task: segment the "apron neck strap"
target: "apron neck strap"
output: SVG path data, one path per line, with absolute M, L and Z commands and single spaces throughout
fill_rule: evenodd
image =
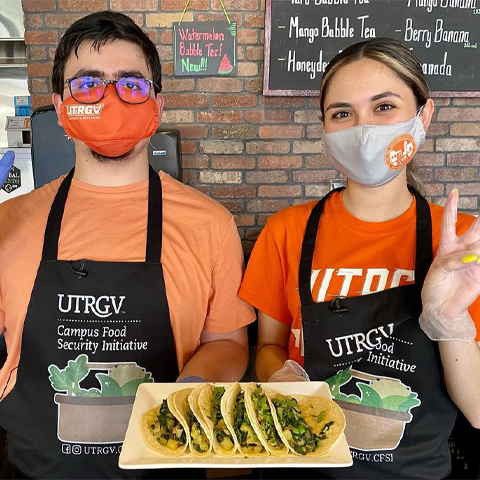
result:
M 416 202 L 416 236 L 415 259 L 415 285 L 420 292 L 428 270 L 433 260 L 432 243 L 432 228 L 430 208 L 427 201 L 413 187 L 408 186 L 410 192 L 414 195 Z M 302 305 L 307 305 L 315 303 L 312 296 L 311 274 L 313 259 L 320 219 L 324 206 L 328 198 L 335 192 L 341 192 L 345 187 L 341 187 L 330 192 L 319 201 L 312 211 L 308 220 L 302 246 L 299 270 L 299 292 Z
M 147 230 L 146 253 L 146 262 L 151 263 L 160 263 L 162 244 L 162 191 L 161 182 L 158 174 L 150 165 L 149 167 L 148 219 Z M 63 180 L 53 201 L 48 218 L 45 230 L 44 241 L 42 253 L 42 261 L 54 261 L 58 259 L 58 246 L 62 221 L 66 202 L 74 173 L 73 168 Z

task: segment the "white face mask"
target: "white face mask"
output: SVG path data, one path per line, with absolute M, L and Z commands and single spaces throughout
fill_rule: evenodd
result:
M 376 187 L 384 185 L 397 177 L 413 157 L 419 147 L 425 140 L 425 131 L 421 120 L 419 117 L 420 111 L 415 117 L 408 121 L 389 125 L 361 125 L 334 132 L 322 134 L 327 158 L 334 167 L 349 179 L 367 187 Z

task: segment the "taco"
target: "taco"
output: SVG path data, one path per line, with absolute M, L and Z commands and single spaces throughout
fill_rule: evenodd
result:
M 247 387 L 245 391 L 245 402 L 247 411 L 253 427 L 263 445 L 268 452 L 277 456 L 284 456 L 288 454 L 288 449 L 279 434 L 277 430 L 273 416 L 271 407 L 265 392 L 261 386 L 251 382 Z
M 212 448 L 212 444 L 209 437 L 190 407 L 188 400 L 189 396 L 193 391 L 192 387 L 174 392 L 171 396 L 173 405 L 172 406 L 175 410 L 178 417 L 188 432 L 188 436 L 187 437 L 190 450 L 193 455 L 199 457 L 204 457 L 210 455 Z
M 213 440 L 213 449 L 218 455 L 225 456 L 230 456 L 235 454 L 236 450 L 236 446 L 222 414 L 221 406 L 221 402 L 225 394 L 225 387 L 219 386 L 217 387 L 210 384 L 206 384 L 199 394 L 198 403 L 206 424 L 210 432 L 210 436 Z
M 140 425 L 140 431 L 141 437 L 147 446 L 158 453 L 169 456 L 178 456 L 183 454 L 188 446 L 187 433 L 185 429 L 179 420 L 171 410 L 166 399 L 164 399 L 161 405 L 153 408 L 144 413 L 141 418 Z
M 271 406 L 274 420 L 278 431 L 283 441 L 292 452 L 298 455 L 319 456 L 325 454 L 335 445 L 345 428 L 345 417 L 340 407 L 330 399 L 320 397 L 296 395 L 295 397 L 284 395 L 271 391 L 266 391 Z
M 252 426 L 245 407 L 244 393 L 241 389 L 240 385 L 237 383 L 230 386 L 222 398 L 221 408 L 225 422 L 231 434 L 236 447 L 245 457 L 256 457 L 268 455 L 268 454 Z

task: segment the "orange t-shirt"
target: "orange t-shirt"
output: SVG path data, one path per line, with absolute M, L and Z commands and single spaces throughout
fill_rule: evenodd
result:
M 318 230 L 311 275 L 312 296 L 318 302 L 333 300 L 335 296 L 357 296 L 414 283 L 414 268 L 416 225 L 415 200 L 403 215 L 387 222 L 373 223 L 361 221 L 350 214 L 345 207 L 340 193 L 334 193 L 325 205 Z M 302 242 L 309 216 L 317 201 L 288 208 L 270 217 L 255 245 L 239 293 L 240 297 L 274 319 L 291 326 L 288 357 L 303 365 L 303 343 L 298 276 Z M 442 207 L 430 203 L 432 222 L 433 252 L 435 256 L 439 244 Z M 458 213 L 457 233 L 464 233 L 475 217 Z M 476 300 L 469 310 L 477 326 L 480 332 L 480 301 Z
M 243 271 L 243 251 L 232 215 L 222 206 L 208 197 L 161 172 L 163 208 L 162 262 L 172 327 L 176 346 L 178 366 L 180 371 L 197 348 L 202 330 L 214 333 L 229 332 L 251 323 L 256 318 L 252 307 L 237 297 Z M 59 243 L 59 260 L 86 258 L 96 261 L 111 261 L 136 262 L 145 261 L 148 188 L 148 180 L 122 187 L 101 187 L 89 185 L 73 179 L 65 209 Z M 21 347 L 22 330 L 31 293 L 41 257 L 45 227 L 51 204 L 63 177 L 29 193 L 0 204 L 0 331 L 4 332 L 8 355 L 6 362 L 0 373 L 0 393 L 4 388 L 10 373 L 18 364 Z M 16 374 L 14 369 L 7 392 L 13 387 Z

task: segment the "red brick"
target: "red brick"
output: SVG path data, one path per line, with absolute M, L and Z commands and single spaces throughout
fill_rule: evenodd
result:
M 68 28 L 72 24 L 79 19 L 84 17 L 86 15 L 82 13 L 83 14 L 49 14 L 45 15 L 45 24 L 47 27 L 60 28 Z
M 307 127 L 307 131 L 306 138 L 311 139 L 317 139 L 321 138 L 321 134 L 323 133 L 323 127 L 320 125 L 311 125 Z
M 283 186 L 277 185 L 273 186 L 263 185 L 258 187 L 258 197 L 300 197 L 302 193 L 302 188 L 298 185 L 289 185 Z
M 255 187 L 251 186 L 213 186 L 211 189 L 211 193 L 213 197 L 224 198 L 250 198 L 255 196 Z
M 164 64 L 165 62 L 172 61 L 173 59 L 173 46 L 171 45 L 167 45 L 165 46 L 157 46 L 157 50 L 160 58 L 161 63 Z
M 208 135 L 208 127 L 201 125 L 173 125 L 172 128 L 177 128 L 180 132 L 181 138 L 206 138 Z
M 235 212 L 242 212 L 244 209 L 244 201 L 240 200 L 224 199 L 219 199 L 218 202 L 225 207 L 228 211 L 232 213 Z
M 418 150 L 420 152 L 429 152 L 434 150 L 434 144 L 433 139 L 428 139 L 427 137 L 427 140 L 422 144 Z
M 268 139 L 271 138 L 302 138 L 304 134 L 304 130 L 303 126 L 260 126 L 259 129 L 259 138 L 264 138 Z
M 247 240 L 251 240 L 255 241 L 258 237 L 261 231 L 261 228 L 247 228 L 245 237 Z
M 144 22 L 144 18 L 143 14 L 135 13 L 126 13 L 126 15 L 130 18 L 139 26 L 143 28 Z M 148 36 L 148 31 L 146 31 L 145 32 Z
M 255 225 L 255 219 L 253 214 L 241 214 L 237 215 L 234 215 L 234 219 L 237 226 L 251 226 Z
M 173 30 L 171 29 L 167 29 L 169 30 L 162 30 L 160 38 L 160 42 L 162 45 L 169 44 L 169 45 L 173 44 Z
M 158 11 L 158 0 L 134 0 L 136 1 L 128 0 L 110 0 L 110 10 L 122 12 L 139 11 L 143 12 L 146 11 Z
M 161 0 L 161 11 L 177 11 L 182 12 L 184 7 L 185 3 L 178 0 Z M 199 11 L 199 10 L 203 11 L 208 10 L 208 0 L 191 0 L 188 9 L 191 11 Z
M 44 25 L 43 20 L 43 18 L 41 14 L 25 14 L 27 25 L 28 26 L 34 29 L 38 29 Z
M 449 121 L 480 121 L 480 108 L 440 108 L 438 115 L 438 120 Z
M 433 178 L 433 174 L 432 169 L 424 168 L 423 168 L 419 170 L 419 175 L 423 183 L 427 183 L 431 182 Z
M 201 140 L 200 150 L 202 153 L 223 154 L 232 154 L 237 155 L 243 153 L 244 145 L 242 141 L 238 140 Z
M 480 106 L 480 97 L 471 97 L 467 98 L 453 98 L 453 105 L 458 106 Z
M 255 169 L 255 158 L 246 156 L 213 156 L 211 162 L 212 168 L 217 169 Z
M 448 125 L 447 123 L 443 123 L 433 122 L 428 129 L 428 131 L 427 135 L 430 137 L 435 137 L 445 135 L 449 134 L 448 133 Z
M 258 169 L 294 169 L 302 167 L 302 156 L 260 156 L 258 159 Z
M 424 166 L 443 166 L 445 163 L 445 155 L 440 153 L 419 153 L 414 157 L 415 162 L 419 167 Z
M 90 12 L 106 10 L 108 9 L 107 0 L 59 0 L 59 6 L 60 10 L 69 11 Z
M 258 65 L 257 63 L 249 62 L 242 62 L 238 64 L 238 76 L 249 77 L 255 76 L 258 75 L 259 71 Z
M 52 104 L 52 96 L 50 95 L 46 95 L 32 94 L 31 98 L 31 102 L 32 108 L 38 108 L 38 107 Z
M 237 95 L 211 95 L 212 101 L 212 107 L 230 107 L 241 108 L 252 107 L 256 105 L 257 99 L 256 95 L 246 94 L 239 94 Z
M 260 105 L 267 107 L 296 107 L 300 108 L 305 107 L 306 103 L 306 97 L 290 97 L 262 96 L 260 100 Z
M 451 102 L 449 101 L 452 100 L 448 97 L 436 97 L 436 99 L 434 94 L 433 94 L 435 106 L 437 107 L 442 106 L 446 106 L 450 105 Z
M 203 170 L 199 172 L 199 182 L 202 183 L 228 184 L 242 184 L 242 172 L 238 171 Z
M 168 94 L 164 94 L 165 103 L 165 107 L 169 108 L 180 107 L 203 108 L 208 106 L 208 98 L 206 95 L 198 94 Z
M 451 135 L 466 136 L 480 136 L 480 123 L 455 123 L 451 125 L 450 131 Z
M 154 29 L 144 29 L 144 31 L 152 42 L 155 44 L 159 43 L 158 42 L 158 31 Z
M 208 167 L 209 160 L 207 155 L 182 155 L 182 169 L 203 169 Z
M 202 78 L 197 81 L 197 86 L 196 90 L 202 92 L 225 92 L 229 93 L 242 91 L 242 81 L 238 79 L 234 78 Z
M 480 153 L 453 153 L 447 155 L 447 165 L 456 166 L 475 166 L 480 165 Z
M 198 176 L 196 171 L 188 170 L 182 172 L 182 183 L 189 185 L 195 185 L 199 182 L 197 178 Z
M 250 14 L 245 14 L 244 26 L 247 28 L 263 28 L 264 26 L 265 21 L 264 14 L 262 13 L 252 13 Z
M 436 147 L 437 151 L 449 151 L 453 152 L 460 151 L 476 151 L 480 150 L 480 139 L 470 138 L 441 138 L 436 141 Z
M 305 187 L 305 196 L 308 197 L 321 198 L 328 193 L 330 189 L 329 187 L 329 183 L 325 183 L 321 184 L 307 185 Z
M 48 92 L 48 90 L 47 83 L 45 79 L 38 78 L 35 78 L 31 79 L 31 89 L 32 93 L 44 93 Z
M 477 214 L 478 205 L 478 201 L 477 197 L 461 197 L 459 198 L 458 209 L 461 211 L 474 211 L 471 213 Z
M 227 21 L 222 11 L 217 13 L 198 13 L 196 16 L 197 21 L 201 22 L 218 21 Z M 232 13 L 228 12 L 229 17 L 231 21 L 237 23 L 237 32 L 242 23 L 242 13 Z
M 285 154 L 290 152 L 290 143 L 285 141 L 274 141 L 270 142 L 266 141 L 252 141 L 246 143 L 246 149 L 247 153 L 252 154 L 257 154 L 266 153 L 271 154 L 275 153 L 280 154 Z
M 259 4 L 258 0 L 224 0 L 223 2 L 227 12 L 240 10 L 245 11 L 257 11 Z M 212 9 L 217 10 L 221 9 L 220 1 L 212 1 Z
M 247 60 L 253 61 L 257 60 L 258 61 L 262 61 L 264 57 L 264 49 L 263 47 L 255 46 L 250 46 L 246 47 L 246 56 Z
M 245 177 L 246 182 L 249 183 L 259 184 L 264 183 L 286 183 L 288 180 L 288 173 L 283 171 L 252 171 L 250 172 L 246 172 Z
M 320 141 L 294 141 L 293 146 L 293 153 L 323 153 L 324 149 L 323 143 Z
M 57 44 L 58 40 L 58 31 L 25 31 L 25 41 L 26 45 L 40 45 L 53 44 Z
M 245 120 L 250 123 L 290 123 L 291 119 L 291 113 L 287 110 L 250 110 L 245 113 Z
M 247 211 L 252 212 L 275 212 L 287 208 L 289 204 L 288 200 L 282 199 L 281 200 L 277 199 L 272 200 L 260 199 L 256 199 L 252 200 L 247 200 Z
M 48 51 L 48 55 L 49 59 L 53 61 L 55 57 L 56 49 L 57 47 L 55 46 L 53 47 L 49 47 Z
M 179 91 L 192 92 L 195 88 L 195 82 L 193 78 L 166 78 L 162 77 L 162 90 L 166 93 L 168 92 Z
M 446 185 L 446 191 L 451 192 L 455 187 L 460 195 L 480 195 L 480 183 L 476 182 L 474 183 L 450 183 Z
M 165 108 L 163 112 L 163 117 L 162 122 L 168 124 L 177 124 L 194 123 L 194 112 L 189 109 L 182 110 L 178 109 L 169 109 Z
M 22 0 L 22 7 L 24 12 L 35 11 L 52 11 L 56 10 L 56 0 Z
M 174 74 L 174 65 L 172 60 L 171 62 L 167 62 L 162 64 L 162 79 L 163 77 L 164 76 L 173 76 Z
M 479 173 L 478 169 L 474 168 L 444 168 L 442 169 L 437 169 L 435 173 L 435 180 L 444 182 L 448 181 L 452 182 L 459 181 L 478 181 L 479 177 Z
M 45 46 L 39 45 L 32 45 L 28 47 L 27 48 L 27 56 L 29 60 L 37 61 L 42 60 L 46 60 L 47 58 L 47 50 Z
M 296 111 L 294 115 L 294 122 L 297 123 L 301 123 L 320 124 L 320 110 L 316 109 L 318 110 L 304 110 Z
M 233 111 L 200 111 L 196 113 L 196 121 L 203 123 L 240 123 L 243 119 L 243 113 L 240 111 Z
M 306 167 L 309 168 L 330 168 L 331 166 L 330 162 L 328 161 L 324 155 L 308 155 L 310 156 L 306 156 Z
M 253 79 L 245 79 L 244 86 L 245 91 L 252 93 L 256 93 L 260 94 L 262 92 L 263 86 L 263 80 L 260 78 L 255 78 Z
M 51 76 L 53 67 L 53 64 L 50 62 L 46 63 L 28 63 L 27 68 L 27 72 L 29 77 Z
M 331 178 L 335 178 L 336 174 L 335 170 L 303 170 L 293 172 L 293 179 L 295 183 L 311 183 L 326 182 L 330 180 Z
M 431 197 L 436 196 L 443 195 L 444 191 L 444 185 L 442 184 L 426 184 L 424 186 L 426 193 L 427 197 Z
M 236 138 L 245 140 L 246 139 L 252 139 L 256 137 L 255 127 L 247 125 L 230 125 L 226 124 L 221 126 L 213 125 L 211 131 L 213 138 L 220 138 L 227 139 Z
M 256 45 L 259 43 L 258 40 L 258 30 L 254 29 L 250 29 L 242 28 L 237 33 L 237 41 L 239 45 L 245 44 L 249 44 Z

